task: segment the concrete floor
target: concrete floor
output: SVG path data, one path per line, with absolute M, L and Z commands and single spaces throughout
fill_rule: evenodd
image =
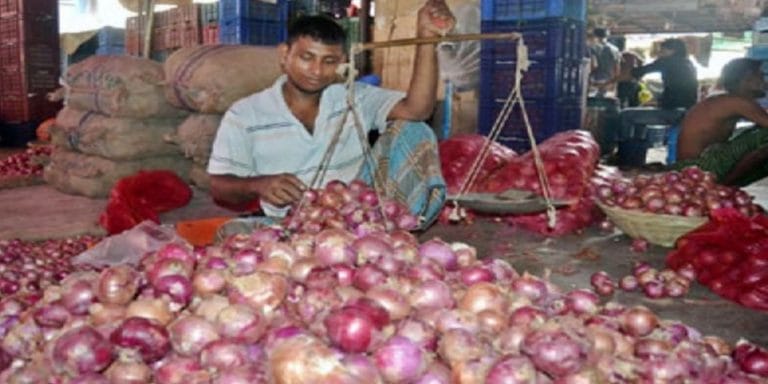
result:
M 596 228 L 590 228 L 582 234 L 549 239 L 486 218 L 471 225 L 434 226 L 420 236 L 424 240 L 437 236 L 446 241 L 459 241 L 468 243 L 476 247 L 480 257 L 496 257 L 509 260 L 519 273 L 526 271 L 542 277 L 548 270 L 550 274 L 550 280 L 565 289 L 588 288 L 591 274 L 602 269 L 616 280 L 630 273 L 634 261 L 646 261 L 659 270 L 663 269 L 665 257 L 670 249 L 652 246 L 646 253 L 635 253 L 630 250 L 631 241 L 623 234 L 602 232 Z M 744 338 L 768 348 L 768 313 L 752 310 L 722 299 L 700 284 L 693 284 L 693 288 L 685 298 L 675 299 L 649 300 L 637 292 L 628 293 L 618 290 L 611 299 L 628 306 L 641 305 L 649 307 L 665 319 L 681 321 L 700 330 L 703 334 L 719 336 L 731 342 Z

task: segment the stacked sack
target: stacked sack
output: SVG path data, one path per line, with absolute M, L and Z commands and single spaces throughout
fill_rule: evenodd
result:
M 192 160 L 193 164 L 190 177 L 193 184 L 204 189 L 209 188 L 209 179 L 206 170 L 211 150 L 222 116 L 235 101 L 271 86 L 280 74 L 276 49 L 272 47 L 242 46 L 235 45 L 206 45 L 179 49 L 165 61 L 165 75 L 167 79 L 166 96 L 167 101 L 177 107 L 195 111 L 178 128 L 173 134 L 166 136 L 166 140 L 179 145 L 186 157 Z
M 44 178 L 46 182 L 62 192 L 97 198 L 107 197 L 114 184 L 120 179 L 143 170 L 169 170 L 188 181 L 192 163 L 183 156 L 179 146 L 163 141 L 165 136 L 173 133 L 189 112 L 171 105 L 164 97 L 164 71 L 160 63 L 140 58 L 124 56 L 94 56 L 69 68 L 64 76 L 64 86 L 66 90 L 66 107 L 60 111 L 50 132 L 54 150 L 49 164 L 44 171 Z

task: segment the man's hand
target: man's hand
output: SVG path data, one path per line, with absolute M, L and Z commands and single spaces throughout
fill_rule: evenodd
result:
M 302 198 L 302 194 L 307 189 L 303 182 L 294 175 L 290 174 L 279 174 L 277 175 L 261 176 L 256 182 L 255 188 L 257 193 L 262 200 L 277 207 L 281 207 L 298 201 Z
M 432 37 L 441 36 L 453 29 L 456 23 L 455 18 L 444 0 L 429 0 L 418 10 L 417 33 L 418 37 Z

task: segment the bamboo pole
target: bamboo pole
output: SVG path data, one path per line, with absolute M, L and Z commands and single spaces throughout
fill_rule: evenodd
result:
M 150 58 L 151 49 L 154 25 L 154 16 L 155 0 L 144 0 L 144 7 L 147 16 L 146 19 L 144 42 L 143 48 L 142 57 L 146 58 Z
M 423 38 L 411 38 L 394 40 L 377 42 L 371 42 L 359 44 L 354 44 L 352 48 L 354 52 L 358 52 L 380 48 L 384 48 L 424 44 L 433 44 L 442 42 L 455 41 L 493 40 L 501 40 L 505 39 L 514 40 L 521 38 L 523 34 L 516 32 L 510 32 L 508 33 L 480 33 L 456 35 L 451 35 Z

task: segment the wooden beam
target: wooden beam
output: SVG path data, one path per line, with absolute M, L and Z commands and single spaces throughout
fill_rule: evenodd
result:
M 143 5 L 144 10 L 147 16 L 146 20 L 144 42 L 142 57 L 146 58 L 150 58 L 154 25 L 154 16 L 155 0 L 144 0 Z

